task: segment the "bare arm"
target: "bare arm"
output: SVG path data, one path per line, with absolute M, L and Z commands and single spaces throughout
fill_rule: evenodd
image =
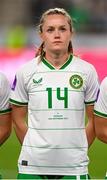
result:
M 12 121 L 11 123 L 10 113 L 6 114 L 0 115 L 0 145 L 4 143 L 4 142 L 10 135 L 12 127 Z
M 95 125 L 95 130 L 97 138 L 105 143 L 107 143 L 107 118 L 100 117 L 95 115 L 94 119 Z
M 86 128 L 86 133 L 88 142 L 88 146 L 90 146 L 93 142 L 95 138 L 95 132 L 94 121 L 94 117 L 93 112 L 94 106 L 93 105 L 90 105 L 86 106 L 86 111 L 88 119 L 88 122 Z
M 25 119 L 27 115 L 27 107 L 25 106 L 20 106 L 12 105 L 12 113 L 13 125 L 17 136 L 20 143 L 22 144 L 26 133 L 28 128 L 26 123 Z

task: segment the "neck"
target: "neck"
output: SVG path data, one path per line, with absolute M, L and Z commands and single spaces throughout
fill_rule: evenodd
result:
M 52 54 L 46 53 L 45 56 L 46 60 L 50 63 L 56 68 L 59 69 L 67 60 L 69 56 L 69 54 L 68 53 L 56 54 Z

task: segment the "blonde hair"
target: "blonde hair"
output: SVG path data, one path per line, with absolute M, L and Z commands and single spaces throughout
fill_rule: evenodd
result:
M 73 32 L 73 25 L 71 24 L 73 24 L 72 20 L 70 16 L 67 12 L 67 11 L 62 8 L 52 8 L 54 9 L 50 9 L 43 13 L 43 14 L 40 20 L 39 28 L 39 32 L 42 33 L 43 31 L 43 25 L 45 20 L 48 15 L 62 15 L 66 17 L 67 17 L 68 23 L 70 27 L 70 31 Z M 43 58 L 45 51 L 44 53 L 43 47 L 44 49 L 44 43 L 42 43 L 38 49 L 36 53 L 36 58 L 39 54 L 41 57 L 42 60 L 42 56 Z M 69 53 L 73 53 L 72 41 L 71 43 L 71 41 L 69 42 L 68 51 Z

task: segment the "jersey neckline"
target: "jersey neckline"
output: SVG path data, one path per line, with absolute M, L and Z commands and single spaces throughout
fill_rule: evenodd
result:
M 67 60 L 58 70 L 64 69 L 71 63 L 73 56 L 71 53 L 69 57 Z M 47 59 L 43 58 L 42 61 L 48 68 L 52 70 L 56 70 L 56 69 L 52 64 L 47 61 Z

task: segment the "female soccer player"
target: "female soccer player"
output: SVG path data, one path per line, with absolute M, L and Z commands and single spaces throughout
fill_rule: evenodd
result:
M 94 110 L 95 118 L 95 126 L 96 136 L 97 136 L 99 140 L 104 141 L 102 142 L 107 143 L 107 77 L 105 77 L 101 84 L 100 89 L 100 90 L 97 102 L 96 101 Z M 106 174 L 106 180 L 107 178 L 107 172 Z
M 18 179 L 37 179 L 35 178 L 44 179 L 67 179 L 65 178 L 74 179 L 89 179 L 87 167 L 88 163 L 87 150 L 93 141 L 95 136 L 93 125 L 93 106 L 96 99 L 97 93 L 99 87 L 97 78 L 97 74 L 93 66 L 90 64 L 73 55 L 72 43 L 71 41 L 73 30 L 72 20 L 68 14 L 64 9 L 54 8 L 55 9 L 50 9 L 43 14 L 41 18 L 39 27 L 42 43 L 35 58 L 18 70 L 13 85 L 13 89 L 10 100 L 13 105 L 13 115 L 15 130 L 20 143 L 22 144 L 22 148 L 18 163 L 19 172 Z M 85 130 L 85 111 L 87 114 L 89 122 Z M 25 120 L 28 112 L 28 126 L 26 125 Z
M 4 74 L 0 73 L 0 147 L 9 136 L 11 132 L 11 125 L 10 112 L 11 110 L 9 106 L 9 101 L 10 91 L 10 87 L 9 83 Z M 1 179 L 1 175 L 0 177 Z

